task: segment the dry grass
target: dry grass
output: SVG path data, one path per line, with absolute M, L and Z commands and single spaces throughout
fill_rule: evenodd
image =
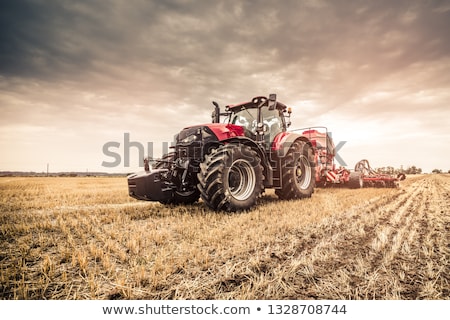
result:
M 317 189 L 312 198 L 298 201 L 279 201 L 270 190 L 253 211 L 236 214 L 215 213 L 200 205 L 166 207 L 157 203 L 138 202 L 127 196 L 126 178 L 0 178 L 0 296 L 4 299 L 450 299 L 450 177 L 446 175 L 423 175 L 406 179 L 400 189 Z

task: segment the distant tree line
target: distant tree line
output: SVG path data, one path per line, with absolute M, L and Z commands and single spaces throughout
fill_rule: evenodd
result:
M 413 165 L 413 166 L 408 167 L 403 173 L 408 174 L 420 174 L 422 173 L 422 169 L 417 167 Z
M 375 169 L 376 172 L 382 174 L 388 174 L 395 175 L 400 173 L 409 174 L 420 174 L 422 173 L 422 169 L 413 165 L 406 168 L 407 169 L 399 168 L 395 168 L 391 166 L 382 167 L 378 168 Z M 437 174 L 444 173 L 444 171 L 440 169 L 433 169 L 431 173 Z M 448 170 L 447 173 L 450 173 L 450 170 Z
M 433 168 L 432 173 L 439 174 L 444 172 L 440 169 L 434 169 Z M 450 173 L 450 170 L 447 172 Z
M 125 176 L 128 174 L 120 173 L 116 173 L 94 172 L 55 172 L 51 173 L 41 172 L 35 172 L 29 171 L 31 172 L 11 171 L 0 171 L 0 177 L 101 177 L 105 177 L 109 176 L 113 177 L 118 176 Z
M 401 173 L 408 174 L 420 174 L 422 173 L 422 169 L 417 167 L 413 165 L 414 166 L 409 166 L 409 167 L 405 169 L 401 168 L 395 168 L 391 166 L 381 167 L 376 169 L 377 172 L 381 174 L 397 174 Z

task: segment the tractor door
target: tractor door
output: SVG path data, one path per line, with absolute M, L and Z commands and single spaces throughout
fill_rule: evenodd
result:
M 284 117 L 281 110 L 275 109 L 270 111 L 268 107 L 264 107 L 261 109 L 263 121 L 263 125 L 265 126 L 264 138 L 266 149 L 270 150 L 272 143 L 274 140 L 276 135 L 286 130 L 285 122 Z

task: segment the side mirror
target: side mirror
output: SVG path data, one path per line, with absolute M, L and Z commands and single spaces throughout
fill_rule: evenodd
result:
M 270 94 L 269 96 L 269 100 L 268 104 L 269 110 L 275 110 L 276 106 L 276 94 Z
M 289 114 L 287 115 L 288 116 L 284 115 L 286 122 L 286 126 L 289 127 L 290 127 L 291 123 L 291 119 L 290 121 L 292 111 L 291 107 L 288 107 L 286 111 L 285 109 L 283 112 Z

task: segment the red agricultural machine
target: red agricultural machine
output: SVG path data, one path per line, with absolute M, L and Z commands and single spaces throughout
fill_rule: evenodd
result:
M 363 187 L 365 177 L 362 171 L 350 172 L 342 167 L 336 168 L 334 164 L 335 150 L 333 142 L 327 132 L 322 133 L 312 128 L 299 133 L 287 130 L 290 124 L 291 109 L 277 100 L 275 94 L 270 94 L 268 98 L 261 96 L 255 97 L 250 101 L 225 107 L 225 111 L 221 112 L 219 105 L 213 101 L 215 107 L 212 116 L 212 123 L 191 126 L 183 129 L 176 135 L 173 150 L 150 166 L 149 159 L 144 160 L 146 170 L 128 176 L 129 196 L 141 200 L 158 201 L 164 204 L 188 204 L 196 202 L 200 197 L 206 205 L 214 210 L 237 211 L 251 208 L 266 188 L 273 188 L 280 199 L 298 199 L 312 196 L 315 185 L 344 184 L 356 188 Z
M 315 176 L 316 186 L 320 187 L 335 186 L 335 185 L 346 186 L 352 188 L 363 188 L 363 177 L 361 173 L 357 172 L 351 172 L 347 169 L 341 166 L 336 166 L 335 161 L 335 146 L 331 137 L 326 127 L 312 127 L 314 128 L 299 129 L 295 131 L 301 130 L 303 135 L 307 137 L 312 143 L 315 153 L 315 161 L 316 167 Z M 323 132 L 318 131 L 317 129 L 323 130 Z
M 360 172 L 363 178 L 363 186 L 366 187 L 394 187 L 394 188 L 399 186 L 399 181 L 405 180 L 406 176 L 404 173 L 398 173 L 396 176 L 389 174 L 380 173 L 371 168 L 368 160 L 364 159 L 360 161 L 355 165 L 355 171 Z
M 302 131 L 302 135 L 308 138 L 311 142 L 315 152 L 316 174 L 315 178 L 317 187 L 342 186 L 351 188 L 374 187 L 398 187 L 400 181 L 406 178 L 405 174 L 400 173 L 396 176 L 389 174 L 385 174 L 379 173 L 370 167 L 368 160 L 361 160 L 355 166 L 354 171 L 351 171 L 341 166 L 336 166 L 335 161 L 335 147 L 332 139 L 326 127 L 313 127 L 315 128 L 299 129 L 294 131 Z M 324 131 L 320 133 L 317 129 Z

